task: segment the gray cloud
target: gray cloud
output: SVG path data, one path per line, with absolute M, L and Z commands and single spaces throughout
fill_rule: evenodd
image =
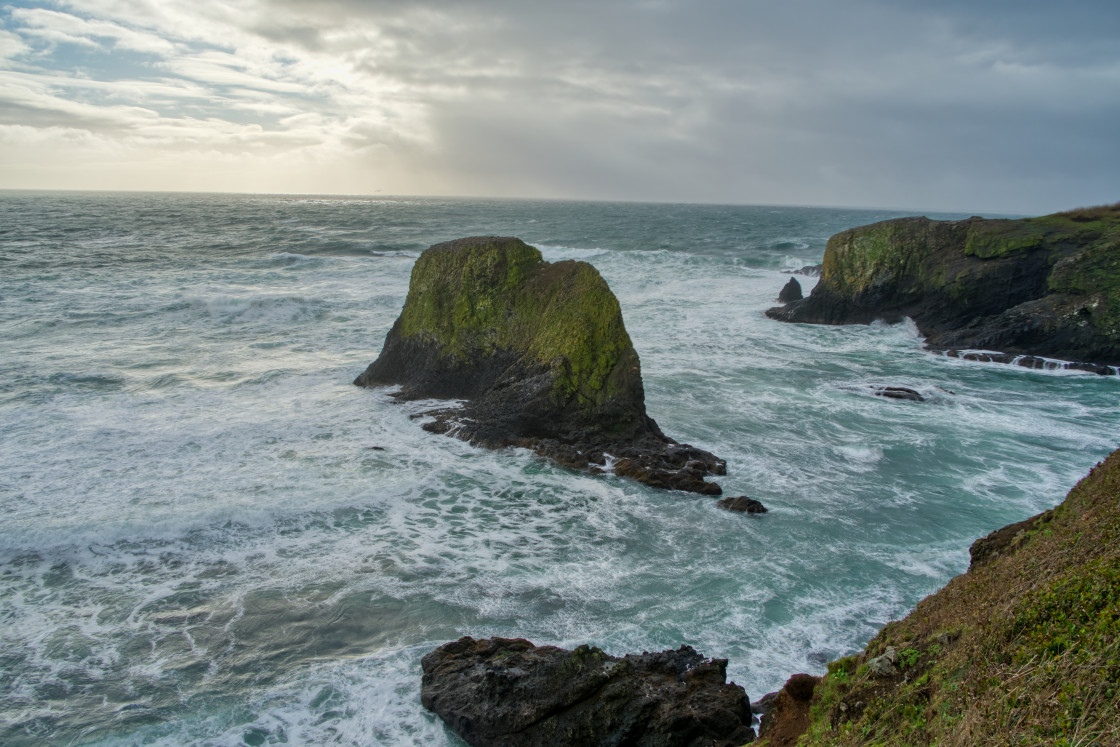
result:
M 241 146 L 256 169 L 260 150 L 314 166 L 301 187 L 299 172 L 285 172 L 285 190 L 304 191 L 334 169 L 339 182 L 398 192 L 735 202 L 807 203 L 1022 212 L 1040 212 L 1119 199 L 1120 150 L 1112 132 L 1120 114 L 1120 9 L 1113 1 L 1077 0 L 1068 3 L 859 0 L 726 0 L 541 3 L 445 0 L 404 3 L 375 0 L 245 0 L 235 11 L 219 0 L 160 5 L 139 0 L 62 0 L 47 7 L 8 11 L 0 37 L 10 66 L 43 76 L 32 118 L 25 100 L 0 96 L 0 124 L 80 127 L 122 142 L 149 127 L 170 152 L 201 158 L 199 142 L 233 155 Z M 121 94 L 102 90 L 106 117 L 97 119 L 97 103 L 79 83 L 61 83 L 67 55 L 91 46 L 146 54 L 149 60 L 129 77 L 101 75 L 100 83 L 130 92 L 129 102 L 155 112 L 158 123 L 116 125 Z M 175 131 L 192 133 L 176 144 Z

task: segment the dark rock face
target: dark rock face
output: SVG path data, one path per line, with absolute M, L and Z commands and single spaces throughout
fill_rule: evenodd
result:
M 1103 364 L 1080 362 L 1061 361 L 1029 355 L 1017 355 L 992 351 L 947 349 L 942 352 L 945 356 L 982 362 L 995 362 L 1009 364 L 1039 370 L 1077 370 L 1110 376 L 1120 375 L 1120 368 Z
M 787 304 L 791 302 L 801 300 L 803 296 L 801 285 L 795 278 L 791 278 L 779 293 L 778 300 L 780 303 Z
M 896 321 L 911 316 L 933 349 L 995 350 L 1015 356 L 1043 356 L 1110 366 L 1120 365 L 1120 206 L 1020 220 L 988 220 L 932 221 L 926 218 L 907 218 L 851 229 L 829 239 L 821 279 L 808 298 L 768 310 L 767 316 L 784 321 L 832 324 L 867 323 L 877 319 Z
M 669 747 L 675 745 L 732 747 L 752 741 L 750 702 L 741 686 L 726 683 L 726 660 L 706 660 L 688 645 L 676 650 L 614 658 L 593 647 L 582 646 L 573 651 L 547 646 L 536 646 L 522 639 L 475 639 L 465 637 L 438 648 L 424 657 L 421 701 L 470 744 L 475 746 L 654 745 Z
M 733 512 L 758 514 L 767 512 L 766 508 L 760 501 L 744 496 L 722 498 L 716 505 Z
M 1025 520 L 1002 527 L 975 541 L 970 547 L 970 570 L 983 564 L 1003 554 L 1008 554 L 1012 552 L 1028 537 L 1029 533 L 1042 527 L 1053 518 L 1054 510 L 1050 509 Z
M 705 476 L 725 474 L 725 462 L 709 453 L 669 439 L 646 413 L 639 358 L 626 331 L 617 299 L 594 267 L 582 262 L 544 263 L 539 251 L 515 238 L 475 237 L 433 245 L 415 263 L 404 309 L 387 336 L 379 357 L 353 382 L 359 386 L 402 385 L 398 398 L 450 398 L 468 400 L 462 407 L 435 410 L 424 429 L 455 436 L 489 448 L 526 447 L 567 467 L 587 470 L 606 463 L 606 454 L 628 464 L 620 473 L 659 487 L 719 494 L 718 484 L 705 482 Z
M 819 277 L 821 274 L 822 267 L 821 263 L 816 265 L 808 265 L 796 270 L 781 270 L 781 272 L 788 274 L 794 274 L 811 277 Z

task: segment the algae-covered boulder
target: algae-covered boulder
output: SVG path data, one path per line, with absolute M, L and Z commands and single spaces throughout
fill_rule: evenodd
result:
M 736 747 L 752 740 L 750 701 L 742 687 L 726 681 L 726 659 L 706 660 L 691 647 L 615 658 L 594 647 L 582 646 L 572 651 L 550 646 L 536 646 L 523 639 L 476 639 L 465 637 L 439 647 L 424 657 L 421 702 L 447 722 L 468 744 L 482 746 L 555 747 L 593 745 L 636 745 Z
M 768 310 L 769 317 L 786 321 L 833 324 L 866 323 L 878 319 L 892 321 L 911 316 L 932 348 L 944 350 L 978 349 L 999 351 L 1014 356 L 1031 355 L 1115 366 L 1120 364 L 1120 205 L 1019 220 L 991 220 L 978 218 L 956 221 L 933 221 L 926 218 L 903 218 L 855 228 L 836 234 L 828 242 L 820 281 L 808 298 Z
M 463 406 L 433 411 L 434 421 L 424 425 L 429 430 L 451 434 L 491 448 L 526 446 L 569 467 L 600 470 L 613 457 L 638 465 L 629 476 L 657 486 L 713 494 L 721 490 L 705 476 L 725 473 L 725 463 L 707 452 L 674 442 L 646 415 L 639 359 L 625 328 L 617 299 L 594 267 L 581 261 L 545 262 L 538 250 L 513 237 L 474 237 L 433 245 L 415 263 L 404 309 L 387 336 L 379 357 L 354 382 L 360 386 L 401 385 L 400 398 L 442 398 L 468 400 Z

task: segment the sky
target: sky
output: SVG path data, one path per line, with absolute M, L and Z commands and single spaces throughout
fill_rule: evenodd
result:
M 40 0 L 0 4 L 0 189 L 80 189 L 415 195 L 840 206 L 1037 214 L 1120 201 L 1120 0 L 578 0 L 395 0 Z

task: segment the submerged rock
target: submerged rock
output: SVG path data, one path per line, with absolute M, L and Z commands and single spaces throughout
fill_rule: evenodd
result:
M 744 496 L 724 498 L 717 502 L 717 505 L 732 512 L 760 514 L 768 511 L 760 501 Z
M 903 387 L 888 386 L 890 387 L 873 387 L 873 393 L 877 396 L 893 399 L 918 402 L 925 402 L 925 397 L 915 390 Z
M 1039 370 L 1076 370 L 1094 373 L 1100 375 L 1115 376 L 1120 374 L 1120 367 L 1102 364 L 1073 361 L 1065 361 L 1046 358 L 1038 356 L 1003 353 L 995 351 L 946 349 L 942 351 L 944 355 L 961 359 L 982 362 L 993 362 L 1009 364 Z
M 422 254 L 414 266 L 404 309 L 387 336 L 380 355 L 354 382 L 358 386 L 401 385 L 398 398 L 441 398 L 467 400 L 463 406 L 432 411 L 426 430 L 445 433 L 491 448 L 524 446 L 565 466 L 582 469 L 605 464 L 605 453 L 627 464 L 622 473 L 654 486 L 718 494 L 718 485 L 704 481 L 706 476 L 726 474 L 725 462 L 712 454 L 669 439 L 646 413 L 639 358 L 626 331 L 618 301 L 593 265 L 578 261 L 545 262 L 537 249 L 509 237 L 472 237 L 434 245 Z
M 793 301 L 797 301 L 803 299 L 803 292 L 800 284 L 795 278 L 791 278 L 779 293 L 778 300 L 780 303 L 787 304 Z
M 926 218 L 904 218 L 846 230 L 829 239 L 820 281 L 808 297 L 767 311 L 767 316 L 784 321 L 832 324 L 867 323 L 877 319 L 896 321 L 911 316 L 931 348 L 996 350 L 1013 356 L 1042 356 L 1116 367 L 1120 362 L 1120 205 L 1019 220 L 988 220 L 976 217 L 957 221 L 933 221 Z
M 523 639 L 476 639 L 465 637 L 435 649 L 423 658 L 422 705 L 436 713 L 469 744 L 478 746 L 651 745 L 688 745 L 737 746 L 752 740 L 750 701 L 741 686 L 726 683 L 726 660 L 708 660 L 686 645 L 677 650 L 613 658 L 595 647 L 582 646 L 572 651 L 549 646 L 536 646 Z

